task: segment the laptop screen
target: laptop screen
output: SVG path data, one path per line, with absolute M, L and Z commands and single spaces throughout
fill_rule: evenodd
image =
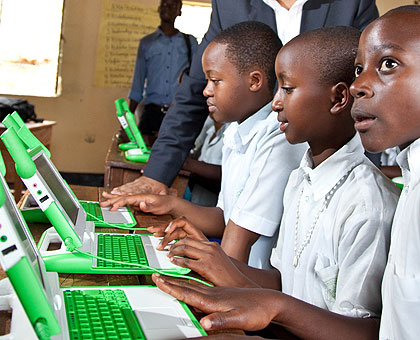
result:
M 10 218 L 13 226 L 16 232 L 16 234 L 31 265 L 38 278 L 41 282 L 43 287 L 45 288 L 45 281 L 43 277 L 43 272 L 40 267 L 40 261 L 42 261 L 35 243 L 26 226 L 26 222 L 24 221 L 22 216 L 19 211 L 10 192 L 3 176 L 0 176 L 1 186 L 2 184 L 5 194 L 5 202 L 4 204 Z
M 76 225 L 76 222 L 80 205 L 78 201 L 74 196 L 61 176 L 58 171 L 44 152 L 39 152 L 32 158 L 36 166 L 39 173 L 47 184 L 56 198 L 59 202 L 74 225 Z

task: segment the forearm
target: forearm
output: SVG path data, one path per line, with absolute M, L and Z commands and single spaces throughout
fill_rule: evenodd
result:
M 197 205 L 185 200 L 179 198 L 173 201 L 175 202 L 172 207 L 169 213 L 174 217 L 180 217 L 182 216 L 186 218 L 196 227 L 200 230 L 208 237 L 222 237 L 225 226 L 223 212 L 220 208 L 214 207 L 204 207 Z
M 221 166 L 219 165 L 210 164 L 205 162 L 192 159 L 188 159 L 184 164 L 184 169 L 189 171 L 195 175 L 199 176 L 206 179 L 215 180 L 220 180 L 221 178 Z
M 278 314 L 273 320 L 297 336 L 302 339 L 321 340 L 335 339 L 350 340 L 356 339 L 360 340 L 378 339 L 379 327 L 379 319 L 371 318 L 357 318 L 344 316 L 315 306 L 294 298 L 285 294 L 280 293 L 277 308 Z

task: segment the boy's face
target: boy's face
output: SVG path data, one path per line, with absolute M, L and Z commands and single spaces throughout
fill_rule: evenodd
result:
M 420 136 L 420 15 L 416 14 L 399 12 L 375 21 L 366 28 L 361 37 L 355 64 L 356 79 L 351 87 L 351 93 L 355 99 L 352 110 L 352 116 L 355 121 L 355 128 L 360 134 L 364 147 L 370 152 L 378 152 L 393 146 L 405 147 Z
M 176 17 L 181 15 L 181 2 L 178 0 L 161 0 L 158 10 L 161 20 L 168 23 L 173 22 L 176 18 Z
M 315 67 L 307 67 L 313 64 L 308 56 L 302 53 L 302 43 L 292 42 L 282 48 L 276 58 L 275 70 L 278 83 L 278 88 L 271 105 L 273 111 L 277 112 L 281 130 L 285 132 L 286 138 L 292 144 L 319 140 L 319 132 L 323 130 L 323 125 L 328 124 L 325 117 L 330 108 L 330 97 L 326 95 L 331 87 L 319 81 L 319 74 Z M 312 149 L 316 145 L 311 145 Z
M 208 46 L 203 54 L 202 61 L 203 71 L 207 80 L 207 84 L 203 92 L 204 96 L 207 97 L 207 103 L 209 110 L 209 114 L 215 121 L 220 123 L 225 122 L 232 122 L 236 121 L 241 122 L 244 117 L 244 104 L 249 96 L 249 85 L 247 76 L 239 74 L 235 65 L 231 63 L 225 55 L 226 45 L 212 42 Z

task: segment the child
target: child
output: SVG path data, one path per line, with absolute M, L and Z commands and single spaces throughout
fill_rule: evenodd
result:
M 360 33 L 355 29 L 347 27 L 331 27 L 305 33 L 292 40 L 281 49 L 276 60 L 276 71 L 279 87 L 271 106 L 277 112 L 281 130 L 285 132 L 287 140 L 292 143 L 308 142 L 310 148 L 303 158 L 299 169 L 292 172 L 284 194 L 284 211 L 277 246 L 273 251 L 271 261 L 276 270 L 267 271 L 254 269 L 228 260 L 216 246 L 189 239 L 183 239 L 173 245 L 170 251 L 174 264 L 186 265 L 218 285 L 242 287 L 262 287 L 270 289 L 197 288 L 155 275 L 154 280 L 160 288 L 211 314 L 200 321 L 206 330 L 228 327 L 243 328 L 249 330 L 262 329 L 273 319 L 300 338 L 323 339 L 354 339 L 377 338 L 381 308 L 380 288 L 387 255 L 390 227 L 399 191 L 365 156 L 359 137 L 355 132 L 350 113 L 352 101 L 349 90 L 352 79 L 355 53 Z M 184 222 L 185 228 L 173 229 L 183 221 L 177 221 L 166 230 L 179 236 L 182 230 L 191 238 L 196 238 L 192 226 Z M 163 245 L 173 237 L 168 234 Z
M 139 205 L 141 210 L 157 214 L 170 214 L 174 216 L 185 216 L 209 237 L 222 237 L 222 248 L 232 257 L 259 268 L 270 268 L 269 259 L 276 237 L 282 213 L 282 201 L 283 191 L 291 171 L 296 168 L 305 149 L 305 145 L 293 146 L 288 143 L 279 128 L 275 113 L 271 111 L 270 105 L 276 82 L 274 70 L 274 63 L 277 52 L 281 46 L 279 38 L 267 25 L 257 22 L 242 22 L 231 27 L 220 33 L 207 47 L 202 58 L 203 70 L 208 81 L 203 93 L 207 98 L 210 116 L 217 122 L 232 122 L 225 132 L 222 162 L 222 183 L 217 207 L 200 207 L 173 196 L 141 195 L 111 198 L 101 206 L 113 205 L 113 209 L 128 203 Z
M 368 26 L 361 36 L 356 63 L 356 79 L 351 88 L 351 92 L 355 99 L 352 115 L 355 120 L 355 126 L 360 134 L 363 144 L 368 151 L 377 152 L 398 145 L 402 151 L 397 157 L 397 161 L 402 171 L 404 185 L 393 222 L 390 251 L 382 286 L 383 308 L 380 332 L 380 339 L 418 339 L 420 332 L 420 325 L 418 319 L 420 312 L 420 192 L 419 188 L 420 176 L 420 24 L 420 6 L 403 6 L 392 10 Z
M 191 187 L 191 202 L 198 205 L 210 207 L 216 206 L 218 197 L 220 190 L 223 135 L 228 124 L 219 123 L 215 121 L 208 115 L 202 130 L 196 140 L 195 147 L 191 152 L 184 163 L 183 169 L 191 172 L 189 183 L 189 187 Z

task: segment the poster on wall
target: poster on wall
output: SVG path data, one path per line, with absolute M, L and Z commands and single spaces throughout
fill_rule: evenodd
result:
M 103 0 L 100 22 L 94 83 L 95 87 L 106 87 L 129 88 L 131 84 L 132 75 L 134 68 L 139 41 L 142 37 L 153 32 L 160 23 L 159 16 L 157 12 L 157 6 L 146 5 L 137 3 L 112 0 Z

